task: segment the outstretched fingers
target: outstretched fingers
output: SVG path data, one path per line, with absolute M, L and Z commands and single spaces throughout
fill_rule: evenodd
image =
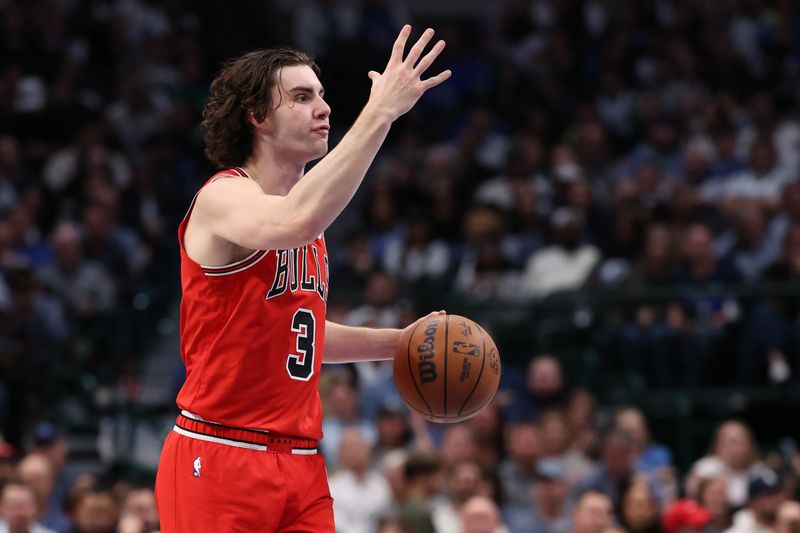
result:
M 411 31 L 411 26 L 407 24 L 402 28 L 395 41 L 392 50 L 389 61 L 389 65 L 398 64 L 403 63 L 403 56 L 406 44 Z
M 419 76 L 427 70 L 433 62 L 441 53 L 445 47 L 445 41 L 439 40 L 428 53 L 424 56 L 422 58 L 414 69 L 415 74 Z
M 413 68 L 422 54 L 422 52 L 434 35 L 434 29 L 429 28 L 424 31 L 422 35 L 409 52 L 405 62 Z
M 422 82 L 423 91 L 427 91 L 427 90 L 440 84 L 449 78 L 452 74 L 451 70 L 446 70 L 437 75 L 427 79 Z

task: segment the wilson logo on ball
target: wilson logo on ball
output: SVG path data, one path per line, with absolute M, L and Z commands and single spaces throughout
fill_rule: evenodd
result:
M 422 342 L 418 345 L 417 350 L 419 359 L 418 363 L 420 379 L 423 384 L 435 381 L 437 377 L 437 373 L 436 364 L 432 361 L 435 357 L 434 339 L 440 322 L 439 320 L 432 320 L 424 332 L 425 336 Z

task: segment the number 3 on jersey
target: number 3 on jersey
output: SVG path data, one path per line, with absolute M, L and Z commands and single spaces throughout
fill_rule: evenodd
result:
M 314 366 L 315 332 L 315 317 L 311 311 L 300 307 L 293 316 L 292 321 L 291 331 L 297 333 L 296 342 L 296 354 L 289 353 L 287 360 L 287 372 L 292 379 L 304 381 L 308 381 L 312 377 Z

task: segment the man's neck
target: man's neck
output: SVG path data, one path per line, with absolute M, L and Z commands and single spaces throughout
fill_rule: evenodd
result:
M 252 179 L 257 182 L 265 194 L 281 196 L 286 196 L 292 188 L 302 178 L 306 164 L 299 164 L 297 160 L 278 154 L 264 145 L 254 147 L 253 152 L 245 163 L 244 167 Z

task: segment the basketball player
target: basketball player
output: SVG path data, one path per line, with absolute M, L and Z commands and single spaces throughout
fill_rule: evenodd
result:
M 424 92 L 450 77 L 449 70 L 422 81 L 421 77 L 445 46 L 441 40 L 423 54 L 434 33 L 429 28 L 403 57 L 411 27 L 405 26 L 397 37 L 384 73 L 370 71 L 371 94 L 359 117 L 335 149 L 304 175 L 305 164 L 327 153 L 330 111 L 314 62 L 303 53 L 286 49 L 253 51 L 230 62 L 214 80 L 204 114 L 208 157 L 222 169 L 199 190 L 179 228 L 183 298 L 181 305 L 181 354 L 188 374 L 177 399 L 181 414 L 164 444 L 156 482 L 156 492 L 162 532 L 334 532 L 332 505 L 322 457 L 316 452 L 321 433 L 321 406 L 317 386 L 322 362 L 391 359 L 402 330 L 354 328 L 327 322 L 328 258 L 323 233 L 351 199 L 394 121 L 412 107 Z

